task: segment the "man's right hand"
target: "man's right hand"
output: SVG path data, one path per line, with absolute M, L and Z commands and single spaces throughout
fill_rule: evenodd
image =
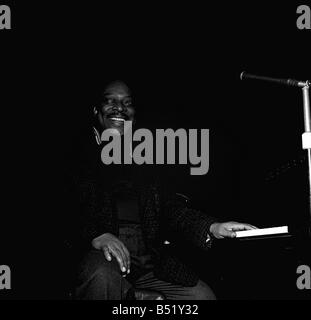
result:
M 112 260 L 112 256 L 114 256 L 118 262 L 120 266 L 120 270 L 123 272 L 130 273 L 130 254 L 128 250 L 124 244 L 116 237 L 112 234 L 106 233 L 92 240 L 92 246 L 98 250 L 102 250 L 107 260 L 110 261 Z

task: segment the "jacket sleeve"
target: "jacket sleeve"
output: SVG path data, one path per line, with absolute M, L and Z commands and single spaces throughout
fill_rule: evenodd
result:
M 80 239 L 84 242 L 90 244 L 93 239 L 105 233 L 111 233 L 116 234 L 116 223 L 114 223 L 115 216 L 113 213 L 113 207 L 111 204 L 111 199 L 110 194 L 101 187 L 97 185 L 97 181 L 90 172 L 82 175 L 77 182 L 77 188 L 79 207 L 79 222 L 78 231 Z
M 204 250 L 208 250 L 211 246 L 212 241 L 213 237 L 210 233 L 210 227 L 216 220 L 216 219 L 198 210 L 193 209 L 187 204 L 189 199 L 183 195 L 177 194 L 173 194 L 166 199 L 164 206 L 164 213 L 166 217 L 168 226 L 168 230 L 178 235 L 185 241 L 189 242 L 193 245 L 199 248 Z

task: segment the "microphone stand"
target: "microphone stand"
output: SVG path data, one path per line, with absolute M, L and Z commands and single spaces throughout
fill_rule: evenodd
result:
M 304 124 L 304 128 L 305 132 L 302 135 L 302 145 L 303 149 L 307 150 L 308 156 L 308 178 L 309 186 L 308 184 L 309 190 L 309 216 L 308 235 L 311 240 L 311 119 L 310 106 L 309 91 L 309 87 L 310 83 L 307 81 L 303 87 L 302 86 L 303 100 Z
M 298 87 L 302 88 L 303 98 L 304 125 L 304 129 L 305 131 L 302 135 L 302 148 L 307 150 L 308 156 L 308 181 L 309 195 L 308 199 L 309 203 L 309 211 L 308 236 L 311 240 L 311 116 L 310 107 L 309 90 L 311 83 L 310 81 L 300 81 L 292 79 L 280 79 L 268 77 L 265 77 L 247 73 L 243 71 L 240 75 L 240 80 L 249 79 L 267 81 L 284 85 Z

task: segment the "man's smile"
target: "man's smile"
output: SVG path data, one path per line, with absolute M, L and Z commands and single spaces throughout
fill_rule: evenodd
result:
M 127 121 L 129 117 L 127 115 L 121 114 L 114 114 L 116 113 L 108 115 L 107 116 L 106 118 L 112 126 L 123 126 L 125 122 L 126 121 Z

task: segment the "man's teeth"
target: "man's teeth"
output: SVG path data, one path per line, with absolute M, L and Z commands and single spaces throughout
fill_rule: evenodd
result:
M 110 119 L 110 120 L 119 121 L 123 121 L 124 123 L 125 119 L 121 118 L 117 118 L 113 117 L 111 118 Z

